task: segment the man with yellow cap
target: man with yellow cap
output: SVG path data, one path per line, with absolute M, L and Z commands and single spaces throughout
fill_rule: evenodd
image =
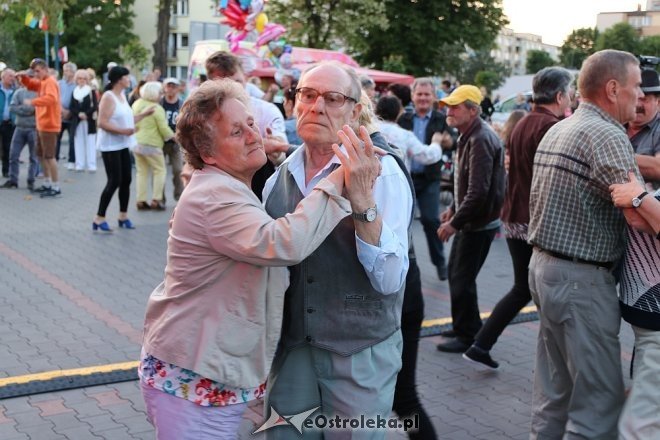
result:
M 499 216 L 504 197 L 505 177 L 503 164 L 504 152 L 501 142 L 496 134 L 484 120 L 480 119 L 482 95 L 479 89 L 472 85 L 462 85 L 440 101 L 440 105 L 447 106 L 447 124 L 460 132 L 455 160 L 454 202 L 441 216 L 441 225 L 437 232 L 440 239 L 445 241 L 454 236 L 448 263 L 448 277 L 450 290 L 453 331 L 447 332 L 437 347 L 441 352 L 463 353 L 469 348 L 482 325 L 478 308 L 476 278 L 488 254 L 492 240 L 500 226 Z

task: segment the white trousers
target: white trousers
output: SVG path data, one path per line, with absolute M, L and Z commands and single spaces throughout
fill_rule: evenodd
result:
M 86 168 L 91 171 L 96 171 L 97 167 L 96 162 L 96 135 L 88 133 L 88 121 L 79 121 L 74 137 L 75 161 L 75 170 L 84 170 Z
M 143 398 L 145 402 L 149 421 L 155 427 L 157 440 L 209 440 L 213 439 L 234 440 L 238 439 L 238 432 L 243 414 L 247 407 L 247 403 L 235 404 L 219 407 L 206 407 L 200 406 L 188 400 L 168 394 L 163 391 L 154 388 L 140 381 Z

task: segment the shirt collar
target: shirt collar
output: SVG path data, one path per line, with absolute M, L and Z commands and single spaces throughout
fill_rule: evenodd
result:
M 421 116 L 416 112 L 414 113 L 414 117 L 420 120 L 428 120 L 431 118 L 432 112 L 433 111 L 429 111 L 425 116 Z
M 625 133 L 626 131 L 625 127 L 618 121 L 598 106 L 592 103 L 588 102 L 582 102 L 576 111 L 576 113 L 590 112 L 598 114 L 604 120 L 611 123 Z

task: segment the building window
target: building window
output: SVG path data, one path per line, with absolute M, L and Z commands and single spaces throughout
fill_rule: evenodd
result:
M 168 58 L 176 58 L 177 56 L 177 34 L 175 33 L 171 33 L 168 35 L 168 39 L 167 54 Z
M 176 1 L 172 3 L 172 9 L 171 14 L 175 16 L 188 16 L 189 14 L 189 4 L 188 0 L 176 0 Z
M 178 47 L 183 48 L 188 48 L 189 45 L 188 40 L 188 34 L 179 34 L 180 40 Z

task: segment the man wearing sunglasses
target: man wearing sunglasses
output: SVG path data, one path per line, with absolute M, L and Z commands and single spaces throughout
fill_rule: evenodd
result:
M 281 340 L 268 381 L 268 405 L 281 414 L 295 414 L 318 407 L 328 417 L 358 418 L 362 415 L 388 417 L 391 412 L 396 378 L 401 365 L 402 342 L 400 324 L 404 283 L 408 266 L 408 232 L 412 211 L 413 195 L 404 172 L 390 155 L 381 159 L 382 171 L 377 180 L 366 184 L 373 185 L 372 197 L 352 204 L 353 216 L 344 219 L 317 250 L 299 265 L 291 267 L 290 286 L 286 292 Z M 354 145 L 372 142 L 365 128 L 359 131 L 361 84 L 353 69 L 336 62 L 325 62 L 311 68 L 302 75 L 296 93 L 297 131 L 304 144 L 290 155 L 266 184 L 264 191 L 265 209 L 276 219 L 292 211 L 298 202 L 312 191 L 315 184 L 341 163 L 332 149 L 333 144 L 350 142 Z M 267 439 L 290 439 L 294 436 L 291 426 L 267 430 Z M 346 431 L 305 432 L 305 438 L 347 438 Z M 360 431 L 360 439 L 383 439 L 385 430 Z M 350 136 L 337 134 L 346 126 Z M 360 133 L 360 138 L 351 134 L 350 129 Z

